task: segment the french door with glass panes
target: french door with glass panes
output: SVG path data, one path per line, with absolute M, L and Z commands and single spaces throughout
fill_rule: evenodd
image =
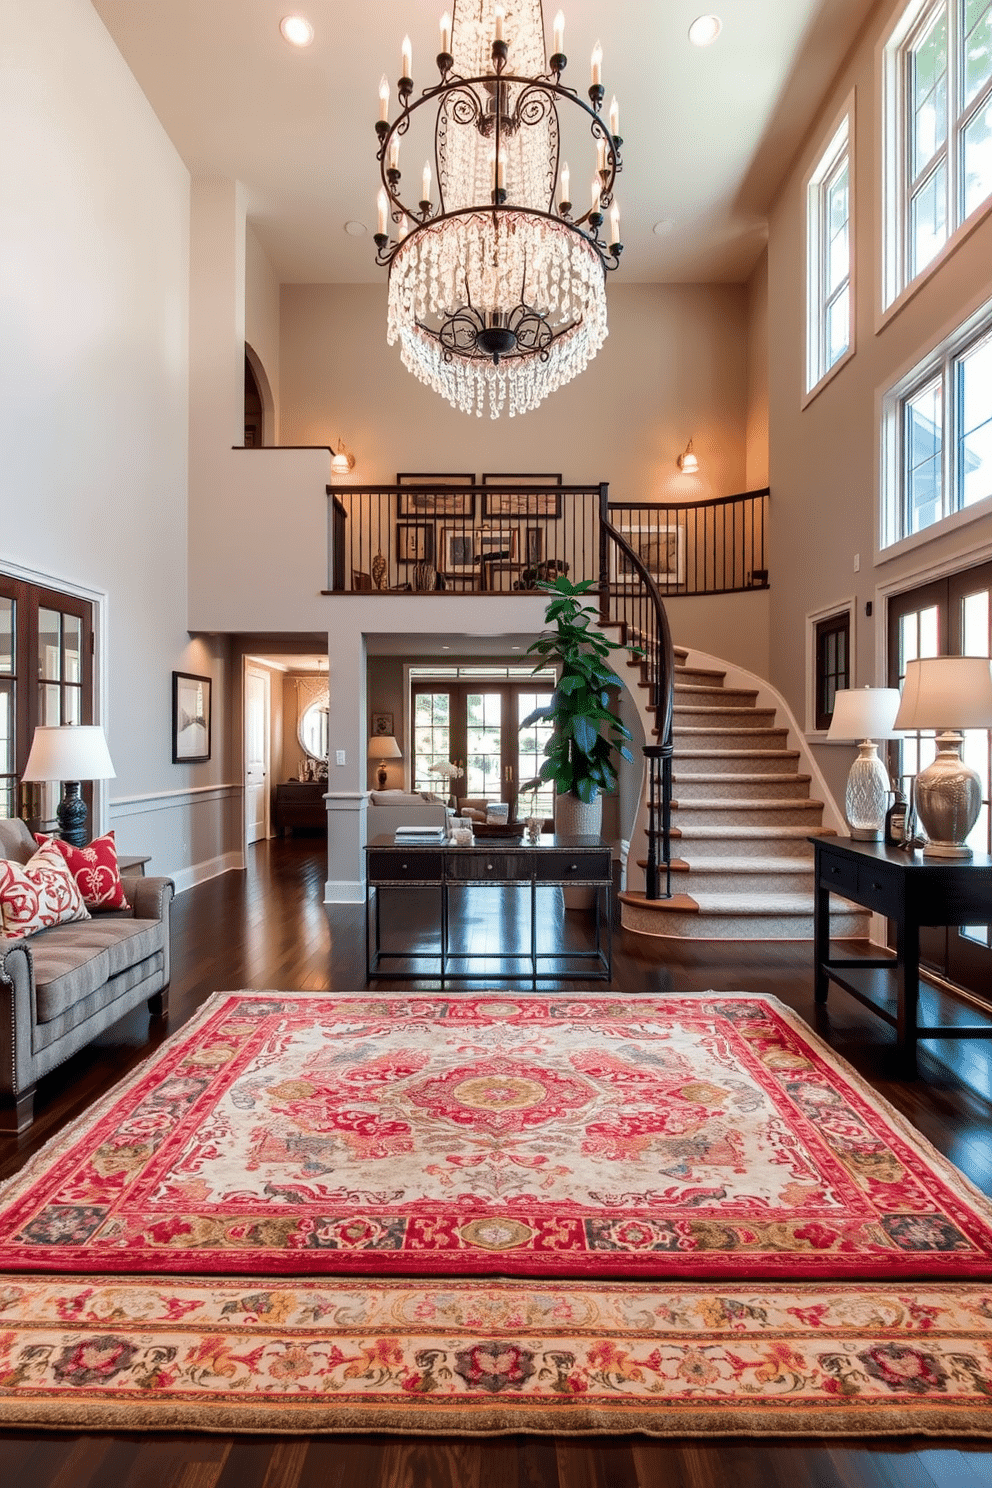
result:
M 85 601 L 0 574 L 0 817 L 22 816 L 33 829 L 41 829 L 52 821 L 61 790 L 58 783 L 20 784 L 36 726 L 92 722 L 92 689 L 93 649 L 92 606 Z M 82 790 L 90 808 L 92 788 L 87 782 Z
M 901 687 L 909 660 L 941 655 L 992 656 L 992 563 L 986 563 L 891 598 L 888 605 L 889 685 Z M 992 1000 L 992 943 L 988 926 L 921 929 L 921 955 L 927 964 L 952 981 Z M 983 798 L 979 818 L 967 842 L 977 854 L 992 853 L 992 826 L 989 803 L 992 792 L 992 731 L 975 729 L 964 731 L 963 757 L 981 777 Z M 912 735 L 892 746 L 893 774 L 907 793 L 913 777 L 935 757 L 935 731 Z
M 506 683 L 497 685 L 437 682 L 418 684 L 413 689 L 414 748 L 413 789 L 446 793 L 442 777 L 430 772 L 430 765 L 447 762 L 458 765 L 466 773 L 452 783 L 451 793 L 457 797 L 481 797 L 510 804 L 512 818 L 522 815 L 552 818 L 554 810 L 554 791 L 550 784 L 517 800 L 521 785 L 536 777 L 545 759 L 544 750 L 551 726 L 539 724 L 520 731 L 520 722 L 534 710 L 549 703 L 553 688 L 532 683 Z

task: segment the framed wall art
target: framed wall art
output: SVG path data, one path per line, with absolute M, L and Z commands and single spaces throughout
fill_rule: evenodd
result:
M 475 518 L 475 497 L 473 492 L 463 488 L 474 485 L 474 474 L 422 473 L 398 473 L 396 483 L 403 488 L 398 497 L 398 516 L 427 518 L 449 516 Z
M 474 568 L 477 557 L 476 543 L 478 534 L 471 528 L 458 527 L 441 529 L 441 548 L 442 568 L 445 573 L 463 573 Z
M 396 522 L 396 557 L 398 562 L 405 563 L 434 562 L 434 526 L 428 523 Z
M 673 524 L 664 526 L 621 526 L 619 530 L 641 560 L 656 583 L 665 588 L 684 584 L 685 578 L 684 524 Z M 613 582 L 617 584 L 632 584 L 637 582 L 636 572 L 623 553 L 612 543 Z
M 394 715 L 390 712 L 373 712 L 371 716 L 371 736 L 392 736 L 394 732 Z
M 484 493 L 482 500 L 484 518 L 501 517 L 544 517 L 559 519 L 562 515 L 561 475 L 539 475 L 483 474 L 481 483 L 492 488 Z
M 172 763 L 195 763 L 208 761 L 211 756 L 212 707 L 212 678 L 173 671 L 172 678 Z

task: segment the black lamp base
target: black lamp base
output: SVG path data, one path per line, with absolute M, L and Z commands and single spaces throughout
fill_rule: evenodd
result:
M 87 828 L 87 806 L 80 793 L 80 782 L 64 782 L 64 793 L 56 812 L 61 838 L 72 846 L 81 847 L 86 845 L 89 839 Z
M 388 777 L 386 768 L 384 764 L 380 764 L 377 773 L 377 782 L 379 790 L 385 790 Z

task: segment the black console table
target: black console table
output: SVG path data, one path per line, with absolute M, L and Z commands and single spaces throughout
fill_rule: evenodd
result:
M 992 1038 L 992 1005 L 986 1022 L 935 1026 L 919 1024 L 920 963 L 920 927 L 925 926 L 955 926 L 992 923 L 992 858 L 980 854 L 970 861 L 928 859 L 880 844 L 836 838 L 811 838 L 815 851 L 814 949 L 817 1004 L 826 1003 L 829 982 L 835 982 L 896 1029 L 898 1048 L 908 1074 L 915 1072 L 918 1040 Z M 889 918 L 896 924 L 896 955 L 883 957 L 834 958 L 830 956 L 829 896 L 832 892 Z
M 608 981 L 612 975 L 612 850 L 596 836 L 545 836 L 535 844 L 509 839 L 494 839 L 463 847 L 452 843 L 400 845 L 390 836 L 378 837 L 367 845 L 366 908 L 366 978 L 409 977 L 424 973 L 410 970 L 409 961 L 429 958 L 439 963 L 440 981 L 490 978 L 493 959 L 527 963 L 527 970 L 500 972 L 501 978 L 536 981 L 540 973 L 557 979 L 580 978 Z M 528 952 L 451 951 L 449 937 L 449 897 L 451 888 L 484 884 L 530 888 L 530 947 Z M 591 886 L 595 900 L 595 949 L 539 951 L 537 947 L 537 888 L 565 884 Z M 382 892 L 399 888 L 435 888 L 438 892 L 439 949 L 435 952 L 382 951 L 381 946 L 380 900 Z M 545 963 L 577 961 L 593 963 L 593 970 L 540 970 Z M 482 959 L 490 963 L 489 971 L 452 970 L 450 965 Z M 406 961 L 406 969 L 384 970 L 385 961 Z

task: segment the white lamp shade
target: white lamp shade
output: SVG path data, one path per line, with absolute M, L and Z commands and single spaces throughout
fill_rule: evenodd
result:
M 896 688 L 864 688 L 839 690 L 835 695 L 832 719 L 826 737 L 828 741 L 845 742 L 857 742 L 867 739 L 877 740 L 899 737 L 894 725 L 901 696 Z
M 25 781 L 86 781 L 117 778 L 102 727 L 93 725 L 36 726 L 26 767 L 21 779 Z
M 933 729 L 946 730 L 992 727 L 992 662 L 989 658 L 949 656 L 908 661 L 901 702 L 894 725 L 901 730 Z
M 372 759 L 397 759 L 402 757 L 402 753 L 393 735 L 375 735 L 369 740 L 368 755 Z

